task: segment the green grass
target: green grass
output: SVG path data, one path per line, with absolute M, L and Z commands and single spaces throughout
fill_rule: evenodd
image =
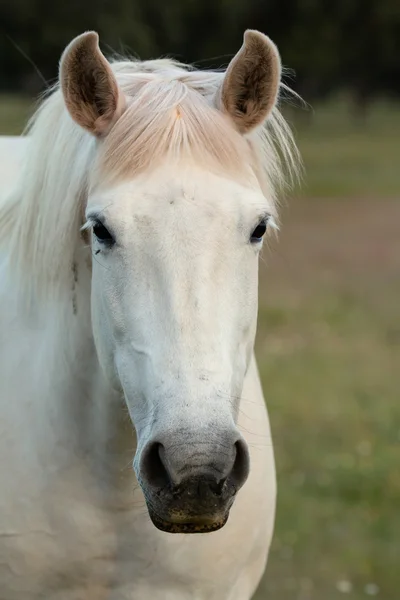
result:
M 384 102 L 375 104 L 363 125 L 354 121 L 345 105 L 338 101 L 317 107 L 310 121 L 299 111 L 293 118 L 307 171 L 301 200 L 291 201 L 283 220 L 281 240 L 272 252 L 264 253 L 269 270 L 263 269 L 260 292 L 260 312 L 257 353 L 272 425 L 277 464 L 279 491 L 276 531 L 267 571 L 255 599 L 259 600 L 337 600 L 345 595 L 351 600 L 366 600 L 376 584 L 381 600 L 399 600 L 400 596 L 400 371 L 399 277 L 400 267 L 400 204 L 395 200 L 400 190 L 400 107 Z M 29 101 L 7 97 L 0 101 L 0 133 L 19 133 L 29 111 Z
M 289 119 L 294 126 L 305 167 L 305 176 L 301 193 L 309 197 L 337 197 L 344 196 L 393 197 L 399 194 L 400 186 L 400 172 L 396 158 L 400 155 L 400 104 L 381 101 L 372 105 L 364 121 L 356 120 L 345 101 L 338 100 L 320 105 L 309 111 L 291 111 Z
M 34 107 L 34 101 L 26 97 L 15 95 L 3 95 L 0 96 L 0 135 L 19 135 L 25 126 L 28 119 L 32 114 Z
M 267 572 L 255 600 L 337 600 L 345 595 L 351 600 L 367 599 L 368 584 L 379 586 L 379 599 L 394 600 L 400 599 L 400 521 L 399 517 L 400 497 L 400 327 L 398 318 L 400 237 L 389 224 L 400 217 L 400 205 L 395 201 L 379 200 L 363 204 L 350 200 L 329 201 L 313 215 L 309 202 L 302 201 L 285 217 L 281 243 L 267 258 L 269 268 L 262 271 L 257 354 L 270 416 L 276 454 L 279 492 L 276 530 Z M 386 215 L 387 226 L 377 230 L 374 223 L 380 210 Z M 337 589 L 343 581 L 351 583 L 351 592 L 345 594 Z M 302 230 L 301 245 L 294 235 L 298 229 Z M 334 222 L 329 216 L 337 210 L 340 215 Z M 339 251 L 339 244 L 346 248 L 342 257 Z
M 398 340 L 393 342 L 387 334 L 390 329 L 387 313 L 373 310 L 357 296 L 350 301 L 332 295 L 315 299 L 313 304 L 287 310 L 287 325 L 269 328 L 269 310 L 262 310 L 262 324 L 265 328 L 265 351 L 258 354 L 271 417 L 278 465 L 279 497 L 277 529 L 268 574 L 258 598 L 290 599 L 301 588 L 303 579 L 308 579 L 314 588 L 304 597 L 328 600 L 340 597 L 334 585 L 342 579 L 350 580 L 355 586 L 354 599 L 363 597 L 362 588 L 370 582 L 378 583 L 385 600 L 397 600 L 399 596 L 400 576 L 397 568 L 400 536 L 400 521 L 398 514 L 400 503 L 400 415 L 398 367 L 400 356 Z M 268 345 L 268 338 L 276 342 Z

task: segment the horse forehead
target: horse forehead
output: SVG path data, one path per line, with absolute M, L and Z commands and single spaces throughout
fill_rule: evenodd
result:
M 110 203 L 110 193 L 102 194 L 101 204 L 110 205 L 110 212 L 114 210 L 116 215 L 123 215 L 124 211 L 140 218 L 147 215 L 153 219 L 165 218 L 165 215 L 188 214 L 195 212 L 200 216 L 215 218 L 218 215 L 234 214 L 235 208 L 240 209 L 246 199 L 245 205 L 250 206 L 253 202 L 260 203 L 260 195 L 257 191 L 250 188 L 246 189 L 236 181 L 222 178 L 211 173 L 195 169 L 179 174 L 171 173 L 167 168 L 154 174 L 125 182 L 115 187 L 112 191 L 112 202 Z

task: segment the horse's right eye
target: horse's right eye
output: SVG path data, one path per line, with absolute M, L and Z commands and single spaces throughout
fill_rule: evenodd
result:
M 104 244 L 111 245 L 113 245 L 115 241 L 113 237 L 106 227 L 101 223 L 100 222 L 96 222 L 93 226 L 93 232 L 98 241 Z

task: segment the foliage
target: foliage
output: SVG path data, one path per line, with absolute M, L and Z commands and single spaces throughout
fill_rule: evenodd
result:
M 250 27 L 266 32 L 278 44 L 285 64 L 296 71 L 296 87 L 308 100 L 326 95 L 337 88 L 345 87 L 352 91 L 357 104 L 362 107 L 368 99 L 378 91 L 400 92 L 400 3 L 396 0 L 263 0 L 170 0 L 163 2 L 154 0 L 72 0 L 66 3 L 50 0 L 2 0 L 0 7 L 0 20 L 2 27 L 0 38 L 0 69 L 2 74 L 0 85 L 4 90 L 38 91 L 43 83 L 32 64 L 37 66 L 47 82 L 56 78 L 58 59 L 65 45 L 76 35 L 87 29 L 95 29 L 100 33 L 104 50 L 108 48 L 118 52 L 130 52 L 146 58 L 169 54 L 189 62 L 203 60 L 203 65 L 221 66 L 226 64 L 229 58 L 240 46 L 244 29 Z

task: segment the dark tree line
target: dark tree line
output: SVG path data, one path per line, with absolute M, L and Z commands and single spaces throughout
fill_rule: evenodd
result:
M 240 46 L 244 29 L 250 27 L 266 32 L 278 44 L 284 64 L 295 71 L 294 88 L 308 99 L 321 97 L 341 88 L 347 88 L 359 104 L 365 103 L 377 93 L 400 94 L 400 0 L 63 0 L 0 0 L 0 90 L 38 92 L 44 85 L 32 64 L 40 71 L 46 81 L 52 82 L 57 75 L 58 59 L 65 45 L 76 35 L 90 28 L 100 32 L 102 48 L 146 58 L 170 55 L 187 62 L 195 62 L 200 66 L 223 67 Z

